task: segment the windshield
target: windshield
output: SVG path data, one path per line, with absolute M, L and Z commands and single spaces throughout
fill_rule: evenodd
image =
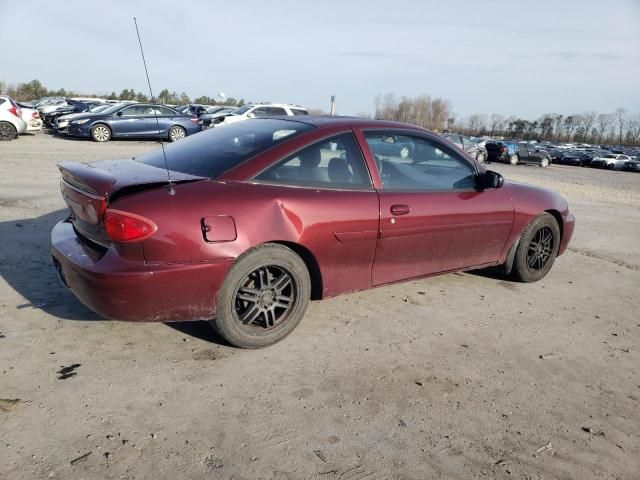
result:
M 91 113 L 95 113 L 102 112 L 111 107 L 111 105 L 100 105 L 93 107 L 90 111 Z
M 239 107 L 231 113 L 239 115 L 244 113 L 254 107 L 251 105 L 247 105 L 249 106 Z
M 315 128 L 311 125 L 305 123 L 283 120 L 263 119 L 257 119 L 252 121 L 236 123 L 208 130 L 165 147 L 167 165 L 170 170 L 196 176 L 214 179 L 242 163 L 246 160 L 286 140 Z M 165 161 L 162 149 L 158 149 L 133 159 L 145 164 L 160 168 L 165 168 Z

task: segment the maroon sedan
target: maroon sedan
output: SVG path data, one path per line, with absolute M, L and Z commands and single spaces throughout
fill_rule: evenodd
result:
M 81 164 L 67 161 L 60 164 L 62 194 L 70 210 L 70 216 L 52 230 L 52 257 L 62 280 L 85 305 L 108 318 L 135 321 L 170 321 L 209 319 L 216 330 L 233 345 L 250 348 L 268 346 L 289 334 L 303 318 L 309 301 L 429 275 L 500 265 L 518 281 L 531 282 L 543 278 L 566 247 L 574 230 L 574 218 L 562 196 L 544 189 L 505 182 L 500 174 L 488 170 L 440 137 L 417 127 L 398 123 L 335 117 L 306 117 L 302 119 L 256 119 L 212 129 L 137 158 Z

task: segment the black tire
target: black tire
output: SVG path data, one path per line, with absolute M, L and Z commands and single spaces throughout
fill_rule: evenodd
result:
M 556 220 L 551 214 L 543 213 L 535 218 L 527 227 L 521 236 L 515 255 L 513 264 L 512 275 L 516 280 L 528 283 L 540 280 L 549 272 L 556 258 L 560 243 L 560 229 Z
M 106 142 L 110 140 L 112 136 L 112 132 L 110 128 L 104 124 L 100 123 L 93 126 L 90 131 L 90 136 L 93 141 L 101 143 Z
M 232 345 L 242 348 L 262 348 L 280 341 L 293 331 L 303 318 L 309 304 L 311 293 L 311 282 L 309 273 L 303 260 L 289 248 L 278 244 L 267 243 L 256 247 L 246 252 L 239 257 L 228 273 L 216 298 L 217 311 L 215 319 L 210 322 L 217 333 Z
M 512 154 L 509 158 L 509 163 L 512 165 L 517 165 L 519 161 L 519 159 L 517 154 Z
M 550 161 L 548 158 L 544 157 L 542 157 L 540 161 L 540 167 L 545 168 L 549 166 L 550 162 Z
M 610 170 L 614 170 L 615 168 L 615 164 L 611 163 L 612 164 L 606 164 L 606 169 Z
M 483 152 L 479 151 L 476 157 L 476 160 L 480 163 L 484 163 L 487 159 L 487 155 Z
M 186 130 L 183 127 L 179 126 L 173 126 L 169 129 L 168 133 L 168 137 L 171 142 L 174 142 L 183 139 L 187 136 Z
M 0 141 L 7 141 L 12 140 L 17 137 L 17 130 L 14 125 L 9 122 L 1 121 L 0 124 Z

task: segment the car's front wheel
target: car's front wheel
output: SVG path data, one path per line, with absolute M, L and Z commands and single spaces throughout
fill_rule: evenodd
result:
M 182 127 L 178 126 L 174 126 L 170 128 L 168 135 L 171 142 L 174 142 L 185 138 L 186 136 L 186 130 Z
M 17 130 L 14 125 L 8 122 L 2 121 L 0 124 L 0 141 L 6 141 L 11 140 L 17 137 Z
M 540 167 L 545 168 L 549 166 L 550 162 L 548 158 L 544 157 L 542 157 L 540 161 Z
M 487 156 L 484 152 L 480 151 L 479 151 L 476 156 L 476 160 L 480 163 L 484 163 L 486 160 Z
M 509 158 L 509 163 L 512 165 L 517 165 L 519 161 L 519 159 L 517 154 L 512 154 Z
M 103 124 L 97 124 L 91 128 L 90 133 L 92 140 L 96 142 L 106 142 L 111 139 L 112 133 L 109 127 Z
M 281 340 L 294 330 L 303 318 L 310 300 L 311 284 L 309 273 L 303 260 L 289 248 L 279 244 L 268 243 L 256 247 L 241 255 L 230 270 L 218 294 L 216 318 L 211 321 L 213 328 L 226 340 L 233 345 L 242 348 L 262 348 L 273 344 Z
M 557 255 L 560 243 L 560 228 L 555 218 L 550 213 L 543 213 L 535 218 L 527 227 L 523 233 L 516 250 L 512 272 L 513 276 L 518 280 L 524 282 L 533 282 L 542 279 L 550 270 Z

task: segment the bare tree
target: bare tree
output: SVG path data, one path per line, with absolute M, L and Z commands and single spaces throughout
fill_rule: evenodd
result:
M 613 121 L 613 115 L 604 113 L 598 115 L 596 119 L 597 130 L 598 134 L 598 143 L 602 143 L 605 134 L 608 129 Z
M 617 121 L 619 134 L 618 143 L 622 145 L 622 139 L 624 126 L 626 121 L 626 110 L 623 108 L 618 108 L 615 113 L 615 116 Z
M 580 115 L 581 125 L 584 131 L 584 141 L 587 142 L 589 141 L 589 137 L 591 132 L 597 116 L 597 112 L 593 111 L 584 112 Z

